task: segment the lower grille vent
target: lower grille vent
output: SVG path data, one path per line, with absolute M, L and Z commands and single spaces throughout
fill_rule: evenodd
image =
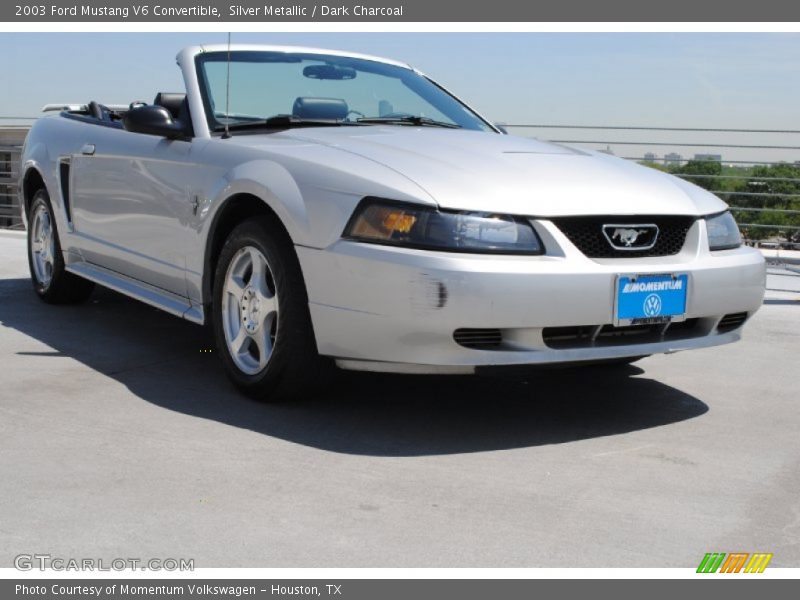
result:
M 747 312 L 742 312 L 740 313 L 733 313 L 725 315 L 720 321 L 717 327 L 717 331 L 720 333 L 728 332 L 738 328 L 744 323 L 747 318 Z
M 686 321 L 673 323 L 664 332 L 664 325 L 635 325 L 623 326 L 603 325 L 598 331 L 596 326 L 553 327 L 545 328 L 542 333 L 545 344 L 549 347 L 555 349 L 564 349 L 623 345 L 659 342 L 665 340 L 687 339 L 698 335 L 698 319 L 687 319 Z
M 493 349 L 499 347 L 502 341 L 502 335 L 500 329 L 488 328 L 462 328 L 456 330 L 453 335 L 454 340 L 460 345 L 467 348 L 476 349 Z

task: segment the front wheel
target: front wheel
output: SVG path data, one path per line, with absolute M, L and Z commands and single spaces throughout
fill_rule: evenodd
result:
M 27 235 L 28 259 L 32 282 L 36 294 L 44 301 L 53 304 L 63 304 L 81 302 L 89 297 L 94 287 L 93 283 L 66 271 L 59 237 L 52 207 L 46 190 L 40 188 L 33 196 L 29 213 L 30 217 Z
M 228 376 L 240 390 L 257 400 L 274 401 L 305 396 L 319 386 L 320 374 L 327 371 L 327 365 L 317 352 L 311 324 L 306 291 L 299 264 L 291 241 L 278 223 L 266 216 L 245 221 L 233 230 L 222 248 L 215 273 L 212 314 L 213 328 L 217 347 Z

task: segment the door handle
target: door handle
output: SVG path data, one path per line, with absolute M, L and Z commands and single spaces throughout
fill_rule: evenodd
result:
M 96 145 L 87 143 L 88 144 L 83 145 L 81 149 L 81 153 L 84 155 L 94 155 L 95 151 L 95 146 Z

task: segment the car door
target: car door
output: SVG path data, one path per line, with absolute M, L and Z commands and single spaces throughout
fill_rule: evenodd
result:
M 186 278 L 186 254 L 194 240 L 192 225 L 196 208 L 196 196 L 192 184 L 201 168 L 196 159 L 200 152 L 203 141 L 170 140 L 156 136 L 131 132 L 111 127 L 95 126 L 87 136 L 85 144 L 72 159 L 72 207 L 76 244 L 86 261 L 179 295 L 187 297 Z

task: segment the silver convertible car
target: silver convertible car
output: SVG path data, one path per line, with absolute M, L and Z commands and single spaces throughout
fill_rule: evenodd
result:
M 302 395 L 332 363 L 344 369 L 407 373 L 472 373 L 507 366 L 589 362 L 625 363 L 647 355 L 714 346 L 739 340 L 743 324 L 761 306 L 766 268 L 760 253 L 742 245 L 735 221 L 719 198 L 683 180 L 609 155 L 509 135 L 422 73 L 400 62 L 349 53 L 301 48 L 238 45 L 188 47 L 177 56 L 187 92 L 157 94 L 152 103 L 68 105 L 39 119 L 28 134 L 22 161 L 20 193 L 28 231 L 29 263 L 36 293 L 47 303 L 85 300 L 96 282 L 194 322 L 210 324 L 227 374 L 240 389 L 262 400 Z

